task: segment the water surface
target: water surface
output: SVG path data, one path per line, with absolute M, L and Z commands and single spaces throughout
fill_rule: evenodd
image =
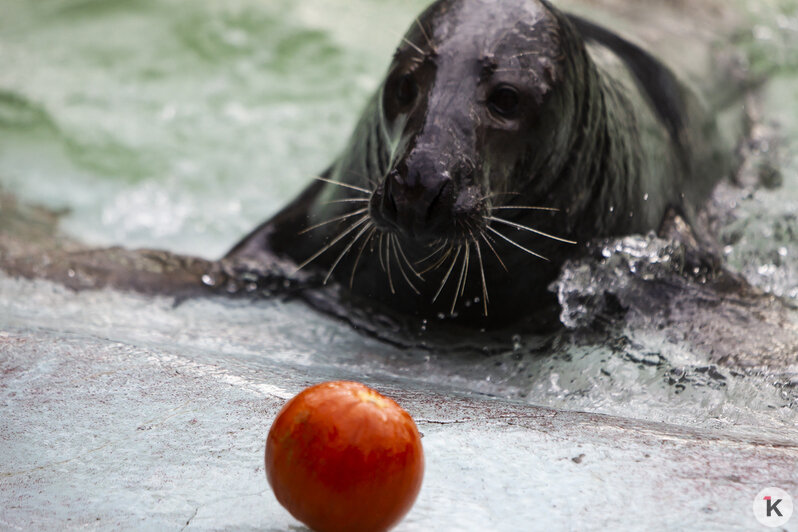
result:
M 274 212 L 329 164 L 344 143 L 366 98 L 378 83 L 401 34 L 427 2 L 390 0 L 148 1 L 50 0 L 35 2 L 0 0 L 0 187 L 23 202 L 61 212 L 60 231 L 90 245 L 159 248 L 217 259 L 245 232 Z M 630 327 L 595 341 L 565 334 L 541 349 L 518 332 L 514 348 L 495 356 L 398 349 L 363 336 L 297 302 L 232 300 L 220 297 L 184 302 L 106 291 L 75 293 L 48 282 L 0 278 L 1 363 L 26 365 L 9 338 L 36 338 L 44 350 L 67 344 L 71 354 L 86 350 L 88 358 L 121 345 L 135 356 L 163 356 L 162 364 L 190 365 L 224 373 L 234 386 L 285 396 L 305 384 L 328 378 L 351 378 L 411 390 L 441 390 L 448 393 L 673 424 L 711 435 L 716 433 L 798 442 L 798 357 L 778 372 L 742 372 L 706 363 L 708 358 L 665 335 Z M 798 1 L 748 2 L 752 31 L 739 39 L 752 58 L 750 68 L 769 73 L 762 90 L 764 122 L 778 131 L 779 184 L 734 191 L 734 206 L 720 230 L 729 265 L 758 287 L 796 303 L 798 297 Z M 38 461 L 35 438 L 1 449 L 20 470 Z M 28 421 L 47 427 L 53 418 L 44 411 L 17 420 L 16 430 Z M 290 382 L 285 388 L 270 389 L 263 374 Z M 452 434 L 452 448 L 467 448 L 468 440 Z M 13 413 L 13 401 L 7 397 L 4 409 Z

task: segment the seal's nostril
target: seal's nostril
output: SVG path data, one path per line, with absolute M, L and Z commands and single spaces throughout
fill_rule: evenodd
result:
M 390 173 L 385 181 L 382 204 L 383 214 L 386 218 L 392 221 L 396 221 L 398 209 L 395 196 L 398 180 L 398 174 L 395 170 Z
M 428 223 L 432 222 L 435 218 L 440 218 L 448 213 L 448 208 L 452 202 L 451 199 L 453 195 L 453 185 L 451 179 L 446 179 L 441 184 L 437 192 L 428 205 L 425 214 L 426 222 Z

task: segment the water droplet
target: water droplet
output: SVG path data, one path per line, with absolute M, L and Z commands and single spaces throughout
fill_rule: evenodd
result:
M 521 336 L 517 334 L 512 336 L 513 350 L 516 351 L 520 350 L 522 347 Z
M 767 265 L 762 265 L 757 268 L 757 274 L 764 276 L 769 276 L 774 274 L 778 269 L 772 264 L 765 264 Z

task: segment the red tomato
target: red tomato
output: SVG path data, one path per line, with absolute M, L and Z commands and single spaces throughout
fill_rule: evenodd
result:
M 398 523 L 411 507 L 420 489 L 424 470 L 423 451 L 418 430 L 410 415 L 393 401 L 360 383 L 339 381 L 323 383 L 306 389 L 289 401 L 278 414 L 267 437 L 265 456 L 266 475 L 278 501 L 297 519 L 318 532 L 340 531 L 355 532 L 385 531 Z

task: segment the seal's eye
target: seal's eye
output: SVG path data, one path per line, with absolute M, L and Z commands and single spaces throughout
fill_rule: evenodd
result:
M 498 117 L 507 119 L 514 118 L 519 114 L 519 95 L 517 89 L 508 85 L 499 85 L 492 90 L 487 99 L 487 104 L 489 111 Z
M 415 100 L 418 94 L 418 86 L 412 74 L 406 73 L 397 80 L 395 87 L 395 94 L 394 94 L 398 104 L 402 107 L 406 107 L 412 104 Z

